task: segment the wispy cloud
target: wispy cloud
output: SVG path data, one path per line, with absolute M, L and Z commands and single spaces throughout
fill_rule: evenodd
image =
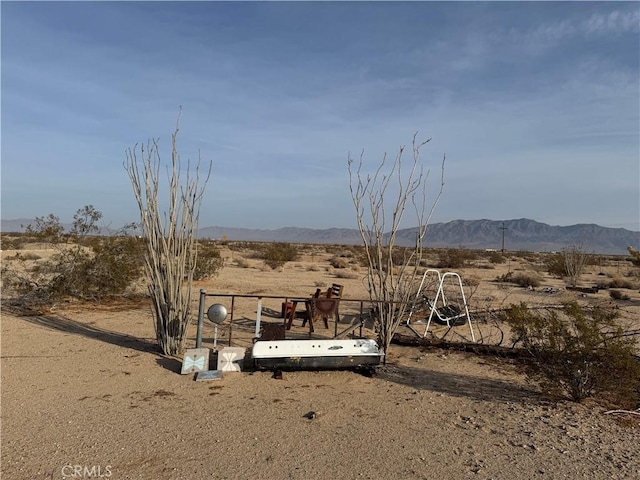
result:
M 347 153 L 365 151 L 366 164 L 375 166 L 385 152 L 392 154 L 418 130 L 420 138 L 433 137 L 423 155 L 434 172 L 447 153 L 447 184 L 437 219 L 529 216 L 538 220 L 607 223 L 611 217 L 638 230 L 639 82 L 640 7 L 631 3 L 441 3 L 437 2 L 311 3 L 250 2 L 80 3 L 3 3 L 2 30 L 2 201 L 3 217 L 42 216 L 54 207 L 62 217 L 91 202 L 116 223 L 136 219 L 135 205 L 122 166 L 125 148 L 158 136 L 166 159 L 179 104 L 184 106 L 179 143 L 183 158 L 212 160 L 214 172 L 201 222 L 263 228 L 290 225 L 354 226 L 346 168 Z M 588 193 L 609 191 L 609 202 Z

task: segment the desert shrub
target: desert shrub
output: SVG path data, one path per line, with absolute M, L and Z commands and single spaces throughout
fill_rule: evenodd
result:
M 507 282 L 507 283 L 512 281 L 512 279 L 514 272 L 510 271 L 502 275 L 498 275 L 496 278 L 496 282 L 503 283 Z
M 250 264 L 248 260 L 244 258 L 240 257 L 240 258 L 235 259 L 235 263 L 238 267 L 243 268 L 249 268 L 250 266 Z
M 535 288 L 539 287 L 542 283 L 542 279 L 540 275 L 535 272 L 529 271 L 521 271 L 517 272 L 511 271 L 501 275 L 497 276 L 495 281 L 502 283 L 512 283 L 522 287 L 529 288 L 527 287 Z
M 631 246 L 630 245 L 627 249 L 630 255 L 629 261 L 634 265 L 638 267 L 640 267 L 640 251 Z
M 85 264 L 80 265 L 80 270 L 84 269 L 86 275 L 91 278 L 84 287 L 77 289 L 78 296 L 85 297 L 97 297 L 115 295 L 124 293 L 130 285 L 141 277 L 143 264 L 143 252 L 144 244 L 143 240 L 130 236 L 114 236 L 106 237 L 98 244 L 92 247 L 92 254 Z
M 345 279 L 355 279 L 360 278 L 358 274 L 352 271 L 348 270 L 337 270 L 334 274 L 336 278 Z
M 557 278 L 562 278 L 567 274 L 564 262 L 563 256 L 559 253 L 555 253 L 550 255 L 545 258 L 545 264 L 547 268 L 547 272 L 551 275 Z
M 3 250 L 19 250 L 23 248 L 25 243 L 25 240 L 23 236 L 17 236 L 1 235 L 0 240 L 0 245 Z
M 608 288 L 636 289 L 635 283 L 631 280 L 616 276 L 612 278 L 608 284 Z
M 528 354 L 522 359 L 526 374 L 553 395 L 565 396 L 576 402 L 594 396 L 600 396 L 622 407 L 631 407 L 637 404 L 640 386 L 640 365 L 634 356 L 635 342 L 616 322 L 617 314 L 614 309 L 584 308 L 574 302 L 566 304 L 561 310 L 532 311 L 525 303 L 512 305 L 503 313 L 502 318 L 510 327 L 514 338 L 514 344 L 521 344 Z
M 41 242 L 51 244 L 57 244 L 61 242 L 63 238 L 64 227 L 60 224 L 60 218 L 50 213 L 47 217 L 36 217 L 34 220 L 34 225 L 28 225 L 25 229 L 25 236 L 37 242 Z
M 609 295 L 611 299 L 618 300 L 629 300 L 630 298 L 629 294 L 624 293 L 619 290 L 615 289 L 613 289 L 609 291 Z
M 49 259 L 39 262 L 32 266 L 26 264 L 26 257 L 22 254 L 15 269 L 3 266 L 2 273 L 3 286 L 11 289 L 16 294 L 11 303 L 26 307 L 46 305 L 68 297 L 84 299 L 93 299 L 122 294 L 140 277 L 144 259 L 142 253 L 144 244 L 140 239 L 127 235 L 127 231 L 131 226 L 127 226 L 116 235 L 87 241 L 89 233 L 96 230 L 95 221 L 102 216 L 92 207 L 88 206 L 78 211 L 74 219 L 74 227 L 68 235 L 62 237 L 63 228 L 59 225 L 57 217 L 50 215 L 45 218 L 38 218 L 35 225 L 26 227 L 33 238 L 51 242 L 56 251 Z M 64 239 L 68 243 L 61 243 Z
M 495 264 L 500 264 L 505 263 L 506 260 L 504 256 L 501 252 L 490 252 L 489 257 L 489 259 L 490 263 Z
M 349 261 L 347 258 L 341 257 L 332 257 L 329 261 L 330 265 L 335 268 L 338 269 L 343 269 L 348 267 L 349 265 Z
M 439 251 L 438 258 L 438 267 L 441 268 L 458 269 L 463 267 L 476 258 L 476 254 L 470 250 L 465 248 L 450 248 Z
M 212 241 L 203 241 L 198 243 L 198 253 L 196 265 L 193 274 L 193 280 L 202 280 L 218 274 L 224 265 L 224 260 L 217 245 Z
M 512 275 L 510 281 L 515 284 L 522 287 L 529 288 L 536 288 L 540 286 L 542 282 L 542 278 L 536 272 L 527 271 L 523 272 L 517 272 Z
M 307 266 L 306 270 L 309 271 L 319 271 L 320 269 L 317 264 L 312 264 L 308 266 Z
M 39 260 L 43 257 L 35 253 L 27 251 L 23 252 L 17 252 L 14 256 L 6 258 L 9 260 L 36 261 Z
M 262 253 L 262 258 L 265 264 L 271 268 L 276 269 L 283 266 L 287 262 L 295 260 L 298 258 L 298 250 L 296 246 L 285 242 L 274 243 L 268 244 Z
M 590 256 L 586 253 L 582 247 L 576 246 L 569 246 L 562 250 L 562 252 L 550 255 L 546 259 L 547 270 L 549 274 L 558 278 L 567 278 L 568 282 L 571 286 L 576 286 L 580 277 L 584 271 L 584 268 Z

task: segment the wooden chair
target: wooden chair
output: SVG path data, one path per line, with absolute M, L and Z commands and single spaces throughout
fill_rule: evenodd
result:
M 339 322 L 339 304 L 344 289 L 343 285 L 334 284 L 323 294 L 319 288 L 314 295 L 309 301 L 308 315 L 310 322 L 310 329 L 313 333 L 313 320 L 322 319 L 324 323 L 325 328 L 329 328 L 328 323 L 328 319 L 332 317 L 335 319 L 335 331 L 336 335 Z M 303 327 L 306 323 L 306 318 L 303 322 Z
M 336 284 L 334 283 L 328 290 L 326 295 L 330 298 L 341 298 L 342 296 L 343 291 L 344 287 L 343 285 Z

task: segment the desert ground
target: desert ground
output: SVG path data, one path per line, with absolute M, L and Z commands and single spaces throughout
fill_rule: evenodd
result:
M 607 407 L 591 400 L 580 404 L 549 399 L 508 358 L 435 348 L 392 345 L 385 362 L 372 377 L 348 370 L 283 372 L 282 379 L 267 371 L 226 372 L 221 380 L 195 382 L 194 374 L 180 375 L 182 358 L 162 356 L 156 344 L 150 305 L 143 301 L 111 303 L 62 303 L 36 315 L 24 315 L 3 306 L 1 328 L 2 479 L 24 480 L 78 478 L 145 479 L 512 479 L 629 479 L 640 478 L 640 428 L 635 416 L 608 412 Z M 363 267 L 334 268 L 326 248 L 316 247 L 278 270 L 271 270 L 241 251 L 224 249 L 225 265 L 218 276 L 196 283 L 195 292 L 254 295 L 236 299 L 231 333 L 228 320 L 218 330 L 217 349 L 230 344 L 250 349 L 257 312 L 257 296 L 308 297 L 317 289 L 336 283 L 344 285 L 344 299 L 367 299 Z M 537 305 L 555 305 L 572 298 L 587 303 L 612 303 L 606 291 L 590 294 L 564 290 L 562 281 L 541 273 L 544 284 L 532 290 L 494 282 L 498 274 L 532 268 L 531 261 L 512 255 L 507 263 L 490 266 L 480 261 L 459 270 L 464 280 L 473 279 L 465 289 L 476 331 L 487 344 L 497 338 L 492 326 L 475 321 L 474 312 L 522 301 Z M 580 283 L 591 285 L 604 275 L 625 275 L 632 267 L 623 261 L 589 268 Z M 626 321 L 637 324 L 640 313 L 640 294 L 637 289 L 628 291 L 630 298 L 616 303 Z M 280 323 L 281 299 L 264 299 L 261 321 Z M 309 330 L 296 320 L 287 338 L 309 338 Z M 214 326 L 205 319 L 203 347 L 213 348 Z M 465 325 L 448 334 L 451 339 L 469 340 L 469 328 Z M 317 323 L 313 338 L 330 337 L 334 330 Z M 207 305 L 220 302 L 230 308 L 230 297 L 208 297 Z M 187 348 L 195 347 L 196 322 L 190 326 Z M 351 310 L 345 301 L 341 329 L 349 325 Z M 2 251 L 3 263 L 16 252 Z M 374 336 L 369 327 L 362 334 Z

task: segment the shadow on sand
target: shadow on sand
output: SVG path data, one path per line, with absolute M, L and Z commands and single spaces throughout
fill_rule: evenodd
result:
M 491 401 L 536 404 L 545 403 L 546 399 L 536 390 L 500 379 L 489 378 L 456 373 L 441 372 L 432 370 L 399 365 L 387 365 L 380 367 L 377 373 L 378 378 L 417 389 L 426 390 L 456 397 L 462 397 L 478 401 Z
M 108 330 L 74 320 L 58 314 L 54 315 L 18 316 L 16 317 L 29 323 L 56 331 L 78 335 L 98 340 L 115 345 L 147 353 L 161 354 L 157 344 L 125 334 Z

